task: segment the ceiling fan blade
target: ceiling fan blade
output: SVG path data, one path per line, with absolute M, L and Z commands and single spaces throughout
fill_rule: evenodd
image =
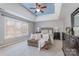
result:
M 40 7 L 43 8 L 47 8 L 47 6 L 42 6 L 44 7 Z
M 37 13 L 37 11 L 34 12 Z
M 37 9 L 35 8 L 29 8 L 32 9 Z
M 36 3 L 36 6 L 37 8 L 42 6 L 41 5 L 40 3 Z
M 44 13 L 44 11 L 40 10 L 41 13 Z
M 40 4 L 36 3 L 36 7 L 37 6 Z

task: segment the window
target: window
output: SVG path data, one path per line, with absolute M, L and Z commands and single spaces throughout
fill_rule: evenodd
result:
M 5 17 L 5 38 L 13 38 L 18 36 L 27 35 L 28 31 L 28 23 L 23 21 L 17 20 L 13 18 L 7 17 L 5 15 L 4 19 Z

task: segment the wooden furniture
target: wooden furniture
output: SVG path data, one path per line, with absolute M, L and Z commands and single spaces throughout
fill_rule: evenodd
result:
M 27 40 L 29 46 L 39 47 L 38 48 L 40 51 L 41 49 L 44 45 L 48 45 L 45 43 L 48 42 L 50 40 L 48 32 L 47 34 L 35 33 L 37 34 L 32 34 L 31 38 L 29 39 L 31 40 Z M 42 38 L 41 36 L 42 34 Z
M 77 54 L 79 57 L 79 37 L 76 37 L 77 41 L 76 40 L 77 44 Z
M 79 54 L 78 50 L 79 44 L 78 46 L 79 42 L 78 44 L 79 40 L 76 36 L 75 38 L 75 36 L 64 33 L 63 32 L 64 36 L 63 43 L 63 47 L 62 48 L 65 55 L 66 56 L 75 56 L 79 55 L 78 52 Z M 77 42 L 77 40 L 78 40 L 78 41 Z
M 46 41 L 44 46 L 41 48 L 44 49 L 48 50 L 50 47 L 49 41 Z
M 36 34 L 31 34 L 30 40 L 27 40 L 28 45 L 31 46 L 38 47 L 38 42 L 39 44 L 38 40 L 39 42 L 41 38 L 41 33 L 34 33 Z
M 54 39 L 56 39 L 60 40 L 60 32 L 54 32 Z
M 28 40 L 28 44 L 29 46 L 33 46 L 38 47 L 39 51 L 45 44 L 45 48 L 48 49 L 48 44 L 47 42 L 46 44 L 46 41 L 49 42 L 49 44 L 53 44 L 53 32 L 52 34 L 53 30 L 52 28 L 41 28 L 41 33 L 39 32 L 34 33 L 31 38 L 32 39 Z M 35 40 L 34 41 L 32 40 L 34 37 Z
M 62 33 L 63 35 L 62 34 L 63 42 L 63 48 L 62 48 L 65 55 L 70 56 L 79 56 L 79 36 L 77 35 L 77 36 L 73 34 L 76 34 L 75 29 L 74 31 L 74 27 L 79 27 L 79 22 L 78 24 L 79 18 L 78 20 L 79 14 L 79 7 L 74 11 L 73 12 L 71 15 L 71 36 L 70 34 Z M 79 32 L 78 30 L 77 34 L 79 33 Z

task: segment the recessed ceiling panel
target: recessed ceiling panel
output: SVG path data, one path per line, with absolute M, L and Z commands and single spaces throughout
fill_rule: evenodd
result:
M 43 12 L 39 12 L 35 13 L 36 9 L 29 9 L 31 8 L 35 8 L 36 6 L 36 4 L 34 3 L 22 3 L 21 5 L 25 8 L 27 9 L 35 15 L 38 16 L 46 15 L 47 14 L 51 14 L 55 13 L 55 7 L 54 3 L 44 3 L 42 4 L 48 8 L 44 8 L 43 11 L 45 12 L 41 13 Z

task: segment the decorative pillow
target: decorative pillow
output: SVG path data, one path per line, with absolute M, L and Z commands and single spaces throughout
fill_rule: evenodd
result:
M 36 34 L 31 34 L 31 39 L 33 39 L 37 40 L 41 38 L 41 33 L 34 33 Z
M 43 30 L 40 32 L 44 34 L 48 33 L 48 30 Z
M 46 41 L 48 41 L 49 37 L 49 34 L 42 34 L 43 37 L 42 38 Z
M 52 34 L 52 30 L 49 30 L 49 34 Z
M 36 35 L 35 34 L 31 34 L 31 39 L 35 39 L 36 37 Z
M 36 40 L 40 39 L 41 37 L 41 33 L 36 33 Z

